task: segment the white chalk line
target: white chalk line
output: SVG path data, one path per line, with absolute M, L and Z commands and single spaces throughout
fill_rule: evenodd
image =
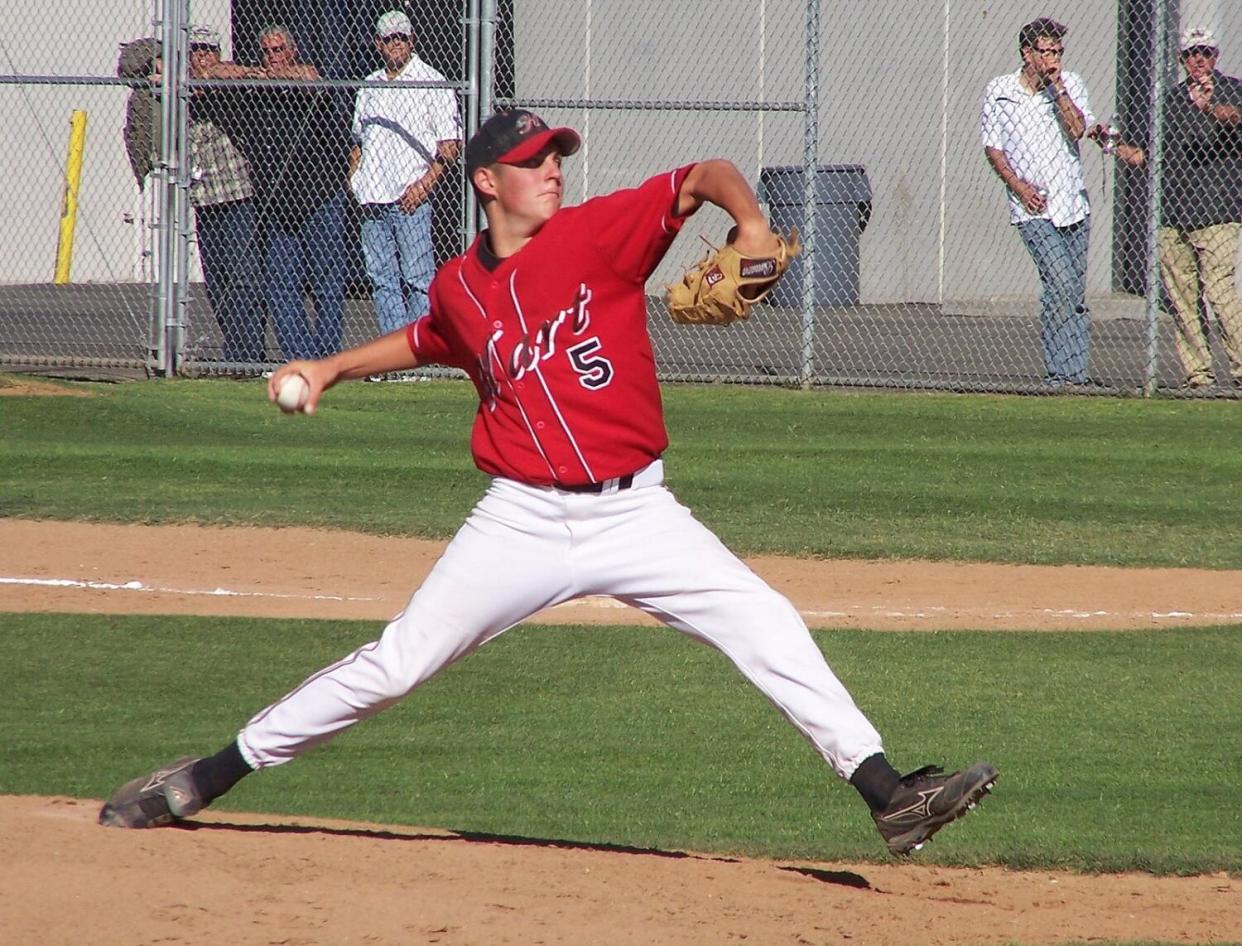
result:
M 810 610 L 802 609 L 798 612 L 805 618 L 822 619 L 845 619 L 869 614 L 875 617 L 936 620 L 954 614 L 974 614 L 991 619 L 1006 618 L 1019 619 L 1032 614 L 1042 614 L 1086 620 L 1111 618 L 1169 620 L 1242 621 L 1242 612 L 1202 613 L 1177 610 L 1145 612 L 1141 611 L 1117 612 L 1094 610 L 1039 608 L 996 611 L 979 608 L 957 608 L 937 606 L 906 610 L 880 605 L 860 606 L 842 610 Z M 604 609 L 630 607 L 625 603 L 613 598 L 593 596 L 574 600 L 555 606 L 552 610 L 582 606 Z
M 1116 612 L 1104 610 L 1059 609 L 1051 608 L 1005 610 L 1001 611 L 937 606 L 912 609 L 896 609 L 888 606 L 870 605 L 838 610 L 800 610 L 804 618 L 828 620 L 853 618 L 864 615 L 894 619 L 919 619 L 936 620 L 952 614 L 976 614 L 985 619 L 1018 619 L 1031 614 L 1043 614 L 1086 621 L 1114 618 L 1188 621 L 1203 620 L 1214 622 L 1242 621 L 1242 612 L 1204 613 L 1183 610 Z M 35 578 L 0 576 L 0 584 L 84 590 L 126 591 L 194 596 L 336 601 L 381 601 L 381 597 L 246 591 L 240 591 L 219 587 L 212 589 L 191 589 L 152 585 L 136 580 L 117 582 L 63 578 Z M 586 607 L 598 609 L 624 609 L 630 606 L 611 597 L 590 596 L 563 603 L 551 609 Z
M 1001 610 L 977 608 L 939 606 L 909 610 L 894 609 L 885 606 L 874 605 L 856 607 L 848 611 L 800 611 L 804 616 L 819 618 L 843 618 L 868 613 L 878 617 L 939 619 L 947 615 L 969 615 L 974 614 L 993 619 L 1019 619 L 1034 614 L 1089 620 L 1116 618 L 1128 619 L 1145 618 L 1156 620 L 1204 620 L 1213 622 L 1232 621 L 1242 621 L 1242 612 L 1195 612 L 1178 610 L 1164 611 L 1132 611 L 1086 610 L 1066 608 L 1036 608 Z
M 123 582 L 113 582 L 60 578 L 48 579 L 0 576 L 0 585 L 18 585 L 86 590 L 127 591 L 150 593 L 161 593 L 191 596 L 270 598 L 309 600 L 344 601 L 377 601 L 381 598 L 366 596 L 357 597 L 341 595 L 240 591 L 219 587 L 212 589 L 189 589 L 151 585 L 135 580 Z

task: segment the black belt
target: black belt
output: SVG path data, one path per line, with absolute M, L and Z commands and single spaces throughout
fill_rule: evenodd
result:
M 626 490 L 632 487 L 635 475 L 631 473 L 612 480 L 601 482 L 573 485 L 564 485 L 558 484 L 556 488 L 566 492 L 592 494 L 602 494 L 611 483 L 615 482 L 617 491 Z

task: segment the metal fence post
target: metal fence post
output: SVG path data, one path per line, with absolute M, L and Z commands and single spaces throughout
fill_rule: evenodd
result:
M 480 125 L 491 114 L 493 106 L 495 77 L 494 63 L 497 16 L 496 0 L 481 0 L 479 25 L 479 80 L 477 121 Z
M 813 377 L 814 355 L 816 279 L 815 255 L 816 237 L 815 214 L 817 196 L 818 134 L 818 106 L 819 0 L 808 0 L 806 11 L 805 79 L 804 94 L 804 138 L 803 165 L 804 187 L 803 239 L 802 331 L 799 379 L 801 388 L 809 388 Z
M 178 93 L 174 101 L 176 129 L 176 174 L 174 187 L 176 274 L 172 311 L 174 324 L 170 347 L 172 354 L 169 374 L 176 374 L 185 356 L 189 293 L 189 248 L 192 237 L 191 230 L 189 191 L 191 173 L 189 147 L 189 108 L 191 92 L 188 83 L 188 52 L 191 17 L 191 0 L 180 0 L 181 8 L 178 32 Z
M 467 109 L 467 126 L 466 135 L 467 141 L 492 112 L 495 80 L 494 62 L 497 15 L 496 0 L 472 0 L 471 7 L 475 14 L 472 34 L 477 52 L 473 64 L 478 68 L 473 77 L 472 90 L 475 97 Z M 479 215 L 476 196 L 468 178 L 466 184 L 466 204 L 470 207 L 465 245 L 472 243 L 478 231 Z
M 1150 397 L 1157 391 L 1157 362 L 1159 355 L 1159 318 L 1162 290 L 1159 261 L 1158 233 L 1161 213 L 1162 143 L 1164 119 L 1163 103 L 1167 64 L 1167 31 L 1168 19 L 1163 4 L 1156 4 L 1154 10 L 1152 63 L 1152 133 L 1147 161 L 1148 175 L 1148 224 L 1146 238 L 1147 266 L 1145 311 L 1147 335 L 1147 359 L 1143 387 L 1144 395 Z
M 164 243 L 166 222 L 165 205 L 166 198 L 164 162 L 167 146 L 167 110 L 165 106 L 167 90 L 172 81 L 166 69 L 162 75 L 159 103 L 160 117 L 160 165 L 155 170 L 152 182 L 150 207 L 152 216 L 152 229 L 156 232 L 151 244 L 154 257 L 151 272 L 153 279 L 149 296 L 149 323 L 147 371 L 158 375 L 164 371 L 166 342 L 164 330 L 164 266 L 167 255 Z M 153 23 L 161 48 L 161 58 L 168 54 L 171 44 L 171 26 L 169 19 L 168 0 L 153 0 Z
M 185 0 L 165 0 L 161 27 L 161 141 L 159 171 L 160 183 L 157 205 L 159 240 L 158 292 L 161 330 L 157 370 L 168 376 L 175 374 L 180 350 L 179 313 L 177 307 L 177 292 L 179 243 L 178 224 L 180 145 L 179 99 L 186 79 L 187 28 L 183 18 Z
M 468 0 L 465 24 L 465 68 L 462 73 L 466 76 L 467 88 L 463 96 L 464 141 L 468 141 L 477 130 L 481 120 L 481 103 L 485 94 L 490 102 L 491 92 L 490 85 L 484 85 L 482 78 L 482 66 L 483 56 L 481 0 Z M 477 198 L 467 179 L 464 193 L 462 226 L 463 246 L 469 246 L 477 234 L 478 211 Z M 494 2 L 489 4 L 494 17 Z M 491 26 L 494 31 L 494 18 Z

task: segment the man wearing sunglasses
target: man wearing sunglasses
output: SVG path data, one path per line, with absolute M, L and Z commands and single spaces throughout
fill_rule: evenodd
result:
M 262 61 L 261 71 L 264 78 L 299 80 L 314 80 L 321 77 L 315 64 L 300 61 L 298 47 L 290 30 L 282 25 L 273 25 L 263 30 L 259 37 L 260 54 Z
M 361 207 L 361 242 L 367 274 L 370 278 L 380 335 L 400 329 L 429 311 L 428 292 L 434 272 L 431 192 L 446 170 L 456 162 L 460 146 L 461 127 L 456 96 L 450 87 L 391 87 L 392 82 L 446 82 L 445 77 L 414 54 L 412 22 L 404 12 L 395 9 L 378 17 L 374 43 L 384 66 L 368 76 L 356 96 L 352 128 L 353 147 L 350 156 L 350 186 Z
M 1045 16 L 1023 26 L 1019 32 L 1020 70 L 994 78 L 986 87 L 982 102 L 981 139 L 987 159 L 1008 190 L 1010 217 L 1034 261 L 1041 281 L 1041 338 L 1045 371 L 1044 383 L 1054 389 L 1087 382 L 1090 326 L 1085 294 L 1090 209 L 1078 146 L 1086 130 L 1096 124 L 1083 80 L 1075 73 L 1062 71 L 1066 26 Z
M 1242 309 L 1236 285 L 1236 263 L 1242 215 L 1242 80 L 1218 72 L 1219 44 L 1210 29 L 1191 28 L 1180 36 L 1180 56 L 1186 78 L 1166 94 L 1164 109 L 1163 166 L 1160 223 L 1158 241 L 1163 286 L 1172 305 L 1176 344 L 1188 387 L 1203 387 L 1215 384 L 1208 334 L 1199 309 L 1202 296 L 1214 312 L 1235 385 L 1242 385 Z

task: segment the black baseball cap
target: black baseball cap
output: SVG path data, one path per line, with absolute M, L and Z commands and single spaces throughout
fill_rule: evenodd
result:
M 473 174 L 476 169 L 496 163 L 515 164 L 529 159 L 543 149 L 550 141 L 555 143 L 561 154 L 566 156 L 574 154 L 581 147 L 581 139 L 577 132 L 567 127 L 550 128 L 539 116 L 527 110 L 513 109 L 498 112 L 490 117 L 467 142 L 465 154 L 467 175 Z

